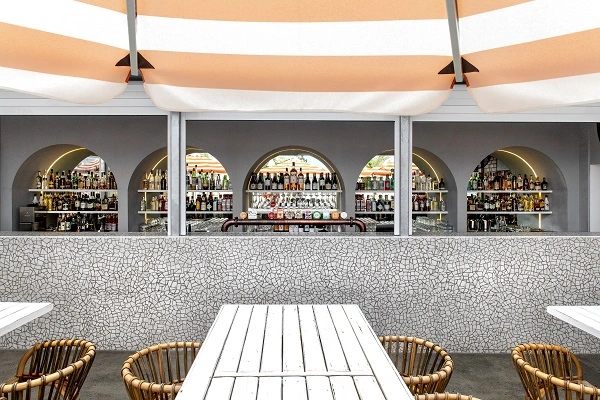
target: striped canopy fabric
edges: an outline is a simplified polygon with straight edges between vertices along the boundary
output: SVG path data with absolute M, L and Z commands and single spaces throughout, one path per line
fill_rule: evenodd
M 600 101 L 600 0 L 493 0 L 383 0 L 136 0 L 134 47 L 130 47 L 127 16 L 127 0 L 1 0 L 0 13 L 0 87 L 78 103 L 102 103 L 124 91 L 131 70 L 126 66 L 130 49 L 136 49 L 146 91 L 158 107 L 172 111 L 334 111 L 414 116 L 435 110 L 448 98 L 455 81 L 453 61 L 462 60 L 464 78 L 474 99 L 484 112 L 507 112 Z M 453 21 L 458 28 L 453 39 Z

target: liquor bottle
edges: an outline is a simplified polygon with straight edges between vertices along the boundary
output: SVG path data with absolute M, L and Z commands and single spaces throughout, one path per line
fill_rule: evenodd
M 212 171 L 210 172 L 209 185 L 209 190 L 215 190 L 216 186 L 216 183 L 214 175 L 214 171 Z
M 328 174 L 327 172 L 326 177 L 324 183 L 324 189 L 327 190 L 331 190 L 332 186 L 330 176 L 329 172 Z
M 272 190 L 278 190 L 279 186 L 278 177 L 277 173 L 275 173 L 274 172 L 273 177 L 271 182 Z
M 278 183 L 278 190 L 284 190 L 285 184 L 285 179 L 284 174 L 282 171 L 279 176 Z
M 163 172 L 161 176 L 160 183 L 160 190 L 167 190 L 167 182 L 165 174 L 165 172 Z
M 535 183 L 534 185 L 534 189 L 537 190 L 542 190 L 541 184 L 541 180 L 540 182 L 539 177 L 536 177 Z
M 263 174 L 261 171 L 258 176 L 258 179 L 256 183 L 256 190 L 264 190 L 264 181 Z
M 550 203 L 547 195 L 545 195 L 544 202 L 544 210 L 542 211 L 550 211 Z
M 231 190 L 231 182 L 226 174 L 224 174 L 223 179 L 223 190 Z
M 298 190 L 305 190 L 305 184 L 304 175 L 302 171 L 302 167 L 300 167 L 299 172 L 297 177 L 298 185 Z
M 42 179 L 41 172 L 42 171 L 38 170 L 36 178 L 36 183 L 35 185 L 36 189 L 42 189 Z
M 215 184 L 215 189 L 218 190 L 223 190 L 223 185 L 221 179 L 220 174 L 217 174 L 217 176 Z
M 530 175 L 529 184 L 529 190 L 535 190 L 535 183 L 534 179 L 532 175 Z
M 286 166 L 285 173 L 283 176 L 283 190 L 290 190 L 290 175 L 287 167 Z
M 318 184 L 318 190 L 325 190 L 325 180 L 323 172 L 321 172 L 319 177 Z
M 63 170 L 60 177 L 59 182 L 59 189 L 65 189 L 66 183 L 65 171 Z
M 387 173 L 385 178 L 384 185 L 384 190 L 391 190 L 391 186 L 390 175 L 388 174 Z
M 200 202 L 200 211 L 206 211 L 207 209 L 207 200 L 206 193 L 202 193 L 202 196 Z
M 257 186 L 256 177 L 256 173 L 252 173 L 251 176 L 249 184 L 249 189 L 252 190 L 256 190 L 256 184 Z
M 522 177 L 521 174 L 518 174 L 516 186 L 516 190 L 523 190 L 524 182 Z
M 264 184 L 264 190 L 271 190 L 271 188 L 272 182 L 270 173 L 267 173 L 265 177 Z
M 541 183 L 541 190 L 548 190 L 548 182 L 547 182 L 545 177 L 544 177 Z
M 196 171 L 197 165 L 195 165 L 192 169 L 190 175 L 190 179 L 191 189 L 197 189 L 198 180 L 197 177 L 197 169 Z
M 292 162 L 292 166 L 290 170 L 289 177 L 290 183 L 289 181 L 290 186 L 290 190 L 298 190 L 298 182 L 299 176 L 298 178 L 298 173 L 295 167 L 295 162 Z
M 314 174 L 313 172 L 313 178 L 311 184 L 312 190 L 319 190 L 319 182 L 316 171 Z
M 335 171 L 332 175 L 331 184 L 331 189 L 336 191 L 339 189 L 339 185 L 337 177 L 337 173 L 336 175 Z
M 391 171 L 390 182 L 390 190 L 394 190 L 395 188 L 395 179 L 394 170 L 392 167 Z
M 48 189 L 55 189 L 55 175 L 53 169 L 50 170 L 50 175 L 48 181 Z
M 441 178 L 439 184 L 439 190 L 445 190 L 446 188 L 444 180 L 444 178 Z
M 529 181 L 526 175 L 524 175 L 523 184 L 523 190 L 529 190 Z

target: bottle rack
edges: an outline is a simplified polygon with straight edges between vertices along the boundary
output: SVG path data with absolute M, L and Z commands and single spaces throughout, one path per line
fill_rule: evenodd
M 514 215 L 547 215 L 552 214 L 552 210 L 524 211 L 508 210 L 469 210 L 467 207 L 467 215 L 493 215 L 497 214 Z M 544 195 L 551 194 L 553 190 L 467 190 L 467 196 L 472 195 L 498 194 L 507 195 L 517 194 L 536 195 Z
M 162 215 L 164 216 L 168 214 L 168 208 L 163 210 L 155 210 L 149 209 L 149 205 L 148 196 L 153 197 L 152 194 L 162 195 L 167 199 L 169 191 L 167 190 L 139 189 L 138 193 L 144 194 L 142 199 L 146 205 L 146 210 L 139 210 L 137 214 L 146 215 L 153 215 L 158 216 Z M 234 211 L 228 210 L 186 210 L 186 215 L 192 216 L 196 216 L 196 218 L 203 218 L 208 215 L 232 215 Z M 234 191 L 230 190 L 191 189 L 186 191 L 186 199 L 189 199 L 190 195 L 195 199 L 198 194 L 211 194 L 224 195 L 222 194 L 232 195 Z M 187 209 L 187 203 L 185 208 Z
M 339 197 L 342 192 L 341 190 L 249 190 L 245 190 L 248 195 L 248 210 L 251 210 L 259 215 L 273 213 L 272 200 L 276 203 L 275 208 L 281 207 L 285 210 L 315 210 L 332 212 L 339 209 Z

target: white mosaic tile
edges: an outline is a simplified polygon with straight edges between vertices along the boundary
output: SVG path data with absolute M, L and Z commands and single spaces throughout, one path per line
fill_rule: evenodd
M 52 312 L 0 338 L 0 348 L 26 348 L 36 341 L 48 338 L 81 337 L 96 342 L 101 349 L 132 350 L 160 342 L 203 339 L 221 305 L 227 303 L 355 303 L 360 305 L 377 334 L 404 334 L 428 338 L 452 352 L 505 352 L 520 342 L 539 341 L 560 343 L 577 352 L 600 352 L 600 340 L 552 317 L 545 311 L 548 305 L 575 304 L 600 304 L 600 238 L 591 236 L 497 237 L 410 237 L 374 236 L 356 237 L 296 236 L 226 236 L 163 237 L 71 236 L 60 237 L 14 236 L 0 237 L 1 297 L 2 301 L 49 301 L 55 304 Z

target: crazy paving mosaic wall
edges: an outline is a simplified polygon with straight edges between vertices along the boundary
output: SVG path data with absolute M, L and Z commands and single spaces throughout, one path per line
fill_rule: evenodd
M 532 341 L 561 343 L 577 352 L 600 352 L 600 340 L 557 319 L 546 312 L 547 305 L 600 304 L 600 237 L 414 237 L 236 236 L 177 237 L 68 236 L 63 237 L 13 236 L 0 237 L 0 301 L 49 301 L 55 304 L 52 312 L 0 338 L 0 348 L 25 348 L 37 341 L 49 338 L 80 337 L 96 342 L 100 349 L 135 350 L 156 343 L 178 340 L 196 340 L 204 338 L 220 306 L 225 303 L 358 303 L 377 334 L 399 334 L 420 336 L 438 343 L 451 352 L 505 352 L 518 343 Z

